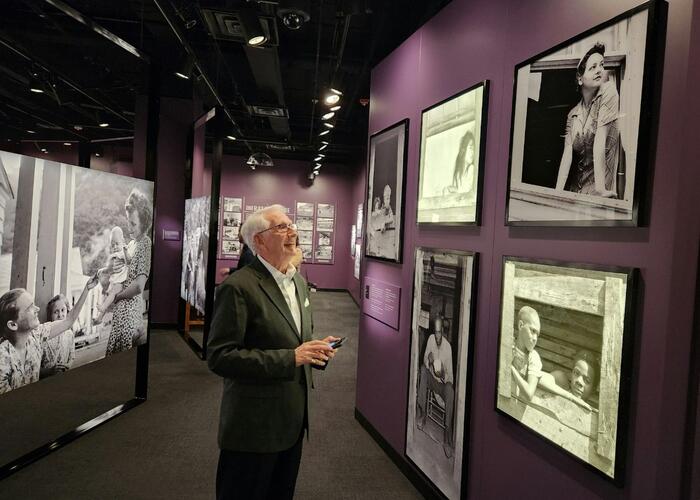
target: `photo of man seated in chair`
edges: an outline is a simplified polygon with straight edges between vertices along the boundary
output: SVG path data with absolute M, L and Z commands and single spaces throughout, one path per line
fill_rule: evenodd
M 448 458 L 452 457 L 454 447 L 453 440 L 454 377 L 453 372 L 452 348 L 448 340 L 443 336 L 444 320 L 441 316 L 437 316 L 432 323 L 433 332 L 428 338 L 420 370 L 417 404 L 418 408 L 416 424 L 419 430 L 424 430 L 427 417 L 443 430 L 443 451 Z

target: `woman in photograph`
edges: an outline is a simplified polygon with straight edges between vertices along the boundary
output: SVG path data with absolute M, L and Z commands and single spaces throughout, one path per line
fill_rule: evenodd
M 576 193 L 613 198 L 617 198 L 615 177 L 618 169 L 620 142 L 620 135 L 618 127 L 619 105 L 619 96 L 614 82 L 608 81 L 604 65 L 605 46 L 601 43 L 597 43 L 580 59 L 576 72 L 576 80 L 581 96 L 581 101 L 568 113 L 565 134 L 565 143 L 557 178 L 556 189 L 571 191 Z
M 472 132 L 467 130 L 460 141 L 459 149 L 456 158 L 453 173 L 452 184 L 446 187 L 443 194 L 449 194 L 458 193 L 471 194 L 475 187 L 475 169 L 474 165 L 475 151 L 475 138 Z
M 128 266 L 127 279 L 123 282 L 124 289 L 116 295 L 112 326 L 107 347 L 106 355 L 114 354 L 131 348 L 135 336 L 143 333 L 143 302 L 142 293 L 150 274 L 151 258 L 151 241 L 149 234 L 152 218 L 152 204 L 145 194 L 134 188 L 129 195 L 125 204 L 125 208 L 128 224 L 129 232 L 135 243 L 135 249 L 133 257 Z

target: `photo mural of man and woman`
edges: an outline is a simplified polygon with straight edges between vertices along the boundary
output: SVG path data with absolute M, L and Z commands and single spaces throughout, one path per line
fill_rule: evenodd
M 624 432 L 624 415 L 621 409 L 626 398 L 626 387 L 620 383 L 628 376 L 622 372 L 631 334 L 628 315 L 631 302 L 631 270 L 604 270 L 582 265 L 558 265 L 506 258 L 504 266 L 497 408 L 613 479 L 618 479 L 624 450 L 618 450 L 618 434 Z
M 407 416 L 406 455 L 448 499 L 459 498 L 463 483 L 462 475 L 465 446 L 465 435 L 468 419 L 468 405 L 471 347 L 472 297 L 475 255 L 466 252 L 421 248 L 416 250 L 410 370 L 409 395 Z
M 13 390 L 44 377 L 53 375 L 127 349 L 146 340 L 153 209 L 153 186 L 151 182 L 0 151 L 0 204 L 2 215 L 0 265 L 0 393 Z
M 606 223 L 636 223 L 635 208 L 639 201 L 640 192 L 634 192 L 636 175 L 645 175 L 647 143 L 640 143 L 640 137 L 648 137 L 649 119 L 644 106 L 651 106 L 646 98 L 652 77 L 647 70 L 647 56 L 654 47 L 646 47 L 650 16 L 647 9 L 634 11 L 516 66 L 515 89 L 511 144 L 510 181 L 507 222 L 512 224 L 537 223 L 559 224 Z
M 205 314 L 206 282 L 208 255 L 211 196 L 204 196 L 185 200 L 185 213 L 183 237 L 182 269 L 180 297 L 197 309 L 201 314 Z M 229 243 L 224 253 L 240 252 L 240 243 L 235 240 Z

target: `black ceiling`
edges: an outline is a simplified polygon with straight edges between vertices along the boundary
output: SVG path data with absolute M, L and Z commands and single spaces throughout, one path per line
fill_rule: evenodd
M 362 157 L 366 142 L 368 109 L 360 102 L 369 98 L 369 70 L 450 0 L 283 0 L 279 1 L 87 0 L 3 0 L 0 24 L 0 142 L 36 141 L 38 145 L 64 141 L 96 141 L 133 136 L 136 96 L 147 88 L 149 69 L 157 71 L 161 96 L 189 98 L 196 94 L 202 103 L 202 111 L 222 102 L 231 120 L 231 132 L 238 140 L 226 142 L 227 153 L 265 152 L 274 158 L 313 159 L 322 140 L 328 140 L 325 160 L 338 163 L 353 162 Z M 267 26 L 272 38 L 264 48 L 249 47 L 240 41 L 240 19 L 251 14 Z M 342 91 L 341 109 L 336 113 L 334 130 L 320 139 L 321 115 L 329 110 L 319 99 L 330 85 Z M 279 8 L 300 6 L 311 18 L 297 30 L 287 29 L 278 14 Z M 189 52 L 197 63 L 189 81 L 174 75 Z M 253 106 L 282 109 L 282 117 L 259 116 Z M 34 74 L 45 92 L 30 92 Z

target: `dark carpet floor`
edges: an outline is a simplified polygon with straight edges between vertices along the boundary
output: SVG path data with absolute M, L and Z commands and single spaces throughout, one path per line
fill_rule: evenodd
M 207 370 L 205 363 L 199 361 L 175 332 L 154 330 L 151 337 L 149 400 L 70 444 L 0 482 L 0 499 L 213 499 L 217 450 L 216 440 L 221 380 Z M 415 499 L 421 496 L 354 419 L 357 342 L 359 311 L 347 293 L 320 292 L 312 295 L 317 338 L 327 335 L 348 336 L 348 340 L 326 371 L 315 375 L 316 390 L 312 392 L 311 440 L 305 442 L 296 495 L 297 499 Z M 134 372 L 134 357 L 131 352 L 74 370 L 33 385 L 2 396 L 1 401 L 0 463 L 5 462 L 71 429 L 66 422 L 73 422 L 73 427 L 94 415 L 130 398 L 132 379 L 114 374 Z

